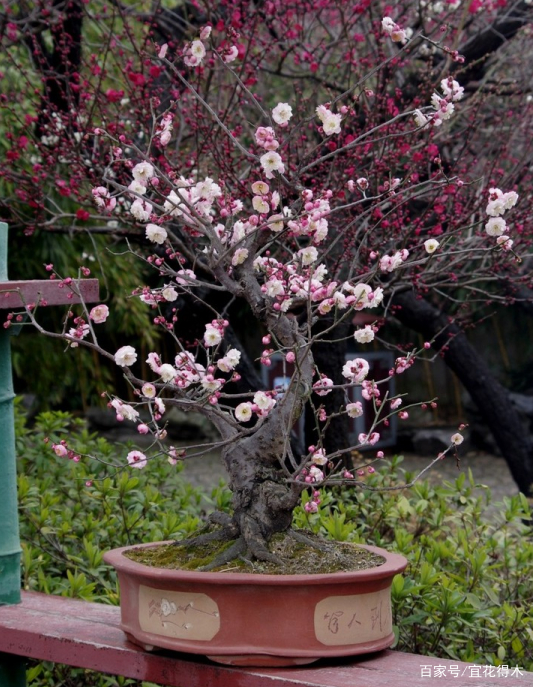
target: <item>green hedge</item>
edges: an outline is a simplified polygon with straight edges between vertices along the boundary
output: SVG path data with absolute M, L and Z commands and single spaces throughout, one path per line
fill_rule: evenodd
M 398 650 L 489 665 L 507 665 L 533 671 L 533 541 L 531 527 L 525 524 L 531 517 L 526 500 L 522 495 L 506 499 L 486 515 L 491 493 L 485 488 L 476 488 L 471 475 L 461 474 L 455 482 L 434 486 L 425 481 L 405 492 L 337 489 L 324 493 L 318 513 L 310 515 L 300 508 L 295 516 L 296 524 L 332 538 L 383 546 L 404 554 L 411 562 L 404 575 L 396 576 L 393 588 L 394 619 Z M 230 508 L 229 491 L 220 485 L 207 497 L 180 479 L 180 467 L 171 467 L 165 462 L 149 464 L 143 471 L 110 473 L 106 466 L 95 461 L 75 463 L 55 456 L 44 439 L 58 440 L 68 434 L 70 446 L 74 433 L 79 451 L 98 456 L 104 463 L 117 449 L 88 432 L 82 423 L 65 413 L 41 413 L 34 428 L 28 429 L 21 414 L 17 413 L 17 443 L 24 588 L 112 604 L 119 603 L 115 574 L 101 561 L 104 550 L 131 543 L 180 537 L 194 531 L 208 508 Z M 31 687 L 104 687 L 142 684 L 125 678 L 98 675 L 89 671 L 43 663 L 31 665 L 28 672 Z M 368 478 L 369 487 L 388 487 L 411 478 L 402 469 L 399 457 Z

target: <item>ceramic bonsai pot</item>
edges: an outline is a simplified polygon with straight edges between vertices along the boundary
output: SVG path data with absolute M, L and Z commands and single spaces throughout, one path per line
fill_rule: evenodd
M 147 649 L 161 648 L 204 655 L 217 662 L 233 665 L 260 666 L 302 665 L 324 657 L 348 656 L 371 652 L 390 647 L 393 641 L 390 589 L 394 575 L 405 570 L 407 559 L 376 547 L 363 547 L 385 558 L 384 564 L 371 569 L 328 574 L 276 575 L 222 572 L 202 572 L 162 569 L 147 566 L 128 559 L 123 553 L 139 546 L 119 548 L 106 553 L 103 559 L 117 569 L 121 596 L 121 627 L 131 640 Z

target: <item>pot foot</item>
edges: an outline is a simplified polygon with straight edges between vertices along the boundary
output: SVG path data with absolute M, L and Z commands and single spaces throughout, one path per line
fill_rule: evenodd
M 207 655 L 210 660 L 221 664 L 234 666 L 247 667 L 284 667 L 305 665 L 317 661 L 319 657 L 288 657 L 268 655 L 255 654 L 242 655 Z

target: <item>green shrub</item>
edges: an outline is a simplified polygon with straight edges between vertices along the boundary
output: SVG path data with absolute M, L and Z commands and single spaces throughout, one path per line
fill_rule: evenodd
M 404 555 L 411 562 L 404 574 L 396 576 L 392 591 L 394 620 L 397 639 L 395 648 L 402 651 L 488 665 L 510 665 L 533 671 L 533 543 L 530 507 L 522 494 L 505 499 L 501 504 L 491 504 L 490 489 L 481 485 L 476 485 L 469 470 L 468 475 L 461 473 L 455 481 L 436 485 L 424 481 L 405 491 L 373 491 L 365 489 L 346 489 L 324 492 L 318 514 L 309 515 L 301 508 L 296 524 L 333 538 L 381 546 Z M 401 469 L 401 457 L 366 479 L 370 488 L 385 488 L 411 481 L 414 475 Z
M 105 464 L 117 450 L 111 443 L 88 432 L 82 421 L 73 419 L 68 413 L 46 412 L 39 415 L 35 428 L 29 431 L 20 417 L 17 423 L 18 484 L 23 556 L 23 588 L 108 603 L 118 603 L 114 573 L 102 561 L 103 552 L 107 549 L 139 542 L 162 540 L 181 537 L 197 529 L 201 517 L 200 493 L 180 479 L 181 466 L 171 467 L 167 464 L 152 462 L 142 471 L 110 471 Z M 79 463 L 55 456 L 45 439 L 57 440 L 69 433 L 69 442 L 77 451 L 97 456 L 102 463 L 93 460 Z
M 475 485 L 471 475 L 461 474 L 455 482 L 435 486 L 424 480 L 404 492 L 370 490 L 391 486 L 413 477 L 401 469 L 401 458 L 397 458 L 367 479 L 369 489 L 334 489 L 324 492 L 318 513 L 309 515 L 301 507 L 295 514 L 295 524 L 336 539 L 373 544 L 400 552 L 411 561 L 408 570 L 395 578 L 392 590 L 398 650 L 482 664 L 518 666 L 533 671 L 533 541 L 531 527 L 524 523 L 532 516 L 523 495 L 505 499 L 503 504 L 491 505 L 490 490 Z M 101 560 L 106 549 L 131 543 L 180 537 L 195 530 L 202 516 L 206 498 L 180 478 L 180 466 L 171 467 L 165 462 L 152 462 L 144 470 L 112 473 L 96 461 L 76 463 L 55 457 L 44 437 L 58 440 L 68 432 L 70 446 L 74 433 L 79 451 L 96 455 L 104 462 L 117 448 L 89 433 L 81 422 L 64 413 L 42 413 L 31 431 L 17 413 L 17 439 L 19 462 L 19 488 L 24 588 L 113 604 L 119 602 L 115 575 Z M 105 687 L 142 684 L 135 681 L 98 675 L 89 671 L 44 663 L 32 665 L 29 672 L 32 687 Z M 230 492 L 220 484 L 207 500 L 212 507 L 230 509 Z

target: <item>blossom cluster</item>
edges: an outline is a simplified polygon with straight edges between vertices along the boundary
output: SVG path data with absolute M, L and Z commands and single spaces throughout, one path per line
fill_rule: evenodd
M 381 24 L 383 32 L 387 34 L 393 42 L 406 43 L 412 32 L 408 29 L 403 29 L 390 18 L 391 17 L 385 16 L 382 20 Z
M 399 268 L 407 259 L 409 255 L 409 251 L 407 249 L 403 249 L 396 252 L 391 256 L 387 255 L 383 256 L 380 260 L 380 267 L 381 271 L 386 272 L 391 272 Z
M 445 121 L 450 119 L 455 111 L 455 107 L 454 103 L 462 99 L 464 92 L 464 88 L 455 80 L 449 77 L 441 81 L 440 86 L 442 93 L 434 92 L 430 100 L 435 112 L 428 112 L 424 113 L 417 108 L 414 112 L 414 116 L 415 122 L 418 127 L 426 128 L 430 125 L 439 126 Z
M 273 301 L 273 309 L 286 313 L 297 301 L 309 301 L 317 307 L 313 308 L 318 315 L 326 315 L 334 309 L 343 310 L 349 308 L 359 310 L 378 307 L 383 299 L 383 291 L 380 286 L 373 290 L 368 284 L 362 283 L 353 284 L 349 282 L 339 283 L 335 281 L 326 282 L 327 269 L 321 264 L 314 266 L 318 253 L 312 245 L 298 251 L 293 261 L 283 263 L 272 257 L 258 257 L 254 262 L 255 269 L 264 275 L 264 281 L 261 287 L 262 292 Z
M 515 206 L 518 199 L 518 194 L 513 191 L 504 193 L 498 188 L 489 188 L 489 201 L 486 207 L 486 214 L 490 217 L 485 226 L 485 230 L 488 235 L 492 237 L 496 237 L 496 243 L 504 250 L 511 250 L 514 241 L 507 236 L 508 226 L 502 216 L 508 210 Z
M 323 132 L 328 136 L 341 133 L 341 114 L 337 113 L 335 114 L 324 105 L 321 105 L 316 108 L 316 113 L 319 119 L 321 120 Z
M 198 38 L 187 44 L 184 48 L 182 54 L 185 65 L 193 68 L 201 65 L 207 53 L 206 47 L 204 43 L 210 38 L 212 31 L 212 27 L 206 24 L 201 30 Z M 220 56 L 224 62 L 228 64 L 234 61 L 238 56 L 239 52 L 237 46 L 233 45 L 222 45 L 219 49 Z

